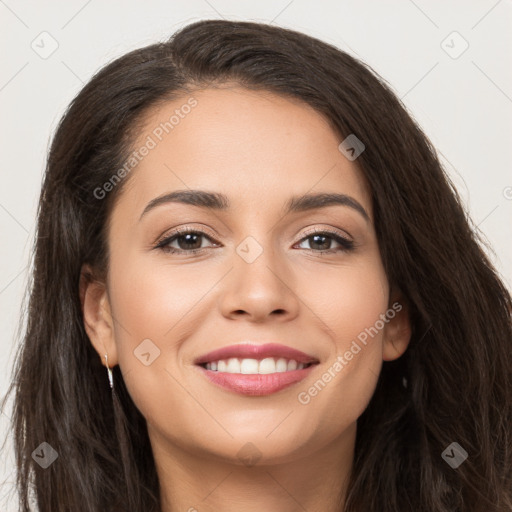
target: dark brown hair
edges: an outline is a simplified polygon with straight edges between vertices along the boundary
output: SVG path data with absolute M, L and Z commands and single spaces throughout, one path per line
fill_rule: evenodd
M 370 185 L 378 242 L 389 283 L 401 289 L 410 305 L 413 332 L 409 348 L 399 360 L 384 363 L 373 398 L 358 421 L 354 466 L 344 512 L 494 512 L 512 510 L 512 299 L 482 249 L 485 242 L 467 214 L 456 191 L 443 170 L 432 145 L 385 82 L 371 68 L 329 44 L 291 30 L 258 23 L 209 20 L 190 24 L 166 41 L 133 51 L 102 68 L 72 101 L 53 138 L 40 199 L 27 323 L 9 392 L 15 390 L 13 422 L 21 511 L 28 512 L 31 492 L 40 512 L 89 511 L 149 512 L 159 510 L 159 484 L 144 419 L 127 392 L 118 366 L 113 368 L 119 408 L 113 409 L 106 373 L 85 332 L 78 290 L 82 264 L 87 263 L 104 275 L 109 270 L 105 230 L 109 214 L 128 177 L 101 201 L 92 192 L 107 182 L 131 152 L 144 114 L 160 103 L 206 87 L 232 82 L 256 90 L 266 90 L 305 102 L 327 118 L 341 139 L 354 133 L 367 147 L 356 161 Z M 60 454 L 56 462 L 44 470 L 30 456 L 44 440 Z M 462 446 L 470 457 L 455 470 L 440 455 L 454 441 Z

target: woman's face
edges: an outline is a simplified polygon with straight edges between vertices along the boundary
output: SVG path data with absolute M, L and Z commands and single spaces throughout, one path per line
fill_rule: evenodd
M 391 293 L 378 250 L 370 192 L 355 161 L 351 161 L 337 148 L 342 141 L 319 113 L 304 104 L 266 92 L 249 91 L 238 86 L 202 90 L 165 104 L 148 115 L 136 146 L 138 164 L 124 179 L 128 180 L 112 212 L 108 235 L 110 264 L 106 293 L 89 294 L 85 308 L 87 331 L 102 360 L 107 352 L 110 366 L 119 364 L 131 397 L 146 419 L 154 451 L 172 454 L 178 449 L 206 457 L 215 457 L 241 464 L 252 458 L 259 463 L 289 461 L 317 452 L 334 442 L 353 441 L 356 422 L 372 396 L 383 360 L 397 358 L 406 348 L 409 336 L 405 304 Z M 269 343 L 295 349 L 317 362 L 305 370 L 294 370 L 293 356 L 284 352 L 243 355 L 241 366 L 227 360 L 229 372 L 203 368 L 195 362 L 209 352 L 232 345 Z M 223 196 L 221 206 L 210 200 L 195 204 L 185 196 L 172 201 L 169 195 L 178 191 Z M 337 194 L 337 200 L 322 202 L 313 198 L 318 194 Z M 223 385 L 209 379 L 213 374 L 224 374 Z M 177 229 L 194 232 L 170 239 Z M 101 306 L 93 316 L 93 304 Z

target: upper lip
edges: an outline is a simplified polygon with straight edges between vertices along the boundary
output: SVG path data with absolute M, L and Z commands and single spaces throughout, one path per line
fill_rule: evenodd
M 197 365 L 232 358 L 245 358 L 262 359 L 268 357 L 291 359 L 295 360 L 299 363 L 319 363 L 318 359 L 294 348 L 280 344 L 273 343 L 259 344 L 245 342 L 231 345 L 218 349 L 214 350 L 195 359 L 194 363 Z

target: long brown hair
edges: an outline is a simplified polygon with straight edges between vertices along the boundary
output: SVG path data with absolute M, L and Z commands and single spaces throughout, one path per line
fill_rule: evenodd
M 166 41 L 130 52 L 101 69 L 75 97 L 61 121 L 51 144 L 40 200 L 26 328 L 9 391 L 15 390 L 12 424 L 14 435 L 21 512 L 28 512 L 31 492 L 40 512 L 103 511 L 147 512 L 160 510 L 159 485 L 144 418 L 132 402 L 118 367 L 113 368 L 120 409 L 114 410 L 105 371 L 84 330 L 78 289 L 82 264 L 88 263 L 99 272 L 109 272 L 105 227 L 114 204 L 129 176 L 101 200 L 93 192 L 107 182 L 131 153 L 143 114 L 159 103 L 210 85 L 234 82 L 255 90 L 266 90 L 303 101 L 325 116 L 341 139 L 353 133 L 367 146 L 357 161 L 371 188 L 377 237 L 388 280 L 404 293 L 410 305 L 413 334 L 404 356 L 383 366 L 374 395 L 358 422 L 354 464 L 344 512 L 494 512 L 512 510 L 512 299 L 483 250 L 485 242 L 468 216 L 455 189 L 442 168 L 434 148 L 387 85 L 371 68 L 331 45 L 295 31 L 258 23 L 209 20 L 190 24 Z M 30 455 L 44 441 L 53 446 L 60 458 L 45 470 Z M 468 458 L 454 470 L 441 453 L 455 441 L 468 453 Z

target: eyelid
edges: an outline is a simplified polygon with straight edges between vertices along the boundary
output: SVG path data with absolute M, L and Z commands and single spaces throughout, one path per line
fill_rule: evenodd
M 172 229 L 159 236 L 152 246 L 157 246 L 161 243 L 167 240 L 172 237 L 190 232 L 198 232 L 204 235 L 208 238 L 213 242 L 215 242 L 215 236 L 209 231 L 205 228 L 201 227 L 196 227 L 188 225 L 184 225 L 177 228 Z
M 332 234 L 339 236 L 347 241 L 354 242 L 353 237 L 348 232 L 339 230 L 339 229 L 331 227 L 319 227 L 318 226 L 309 229 L 302 233 L 302 238 L 298 241 L 302 241 L 305 238 L 311 235 L 319 233 Z
M 154 244 L 157 245 L 171 237 L 184 233 L 193 232 L 197 232 L 201 233 L 207 237 L 212 241 L 216 241 L 216 237 L 209 231 L 205 228 L 201 227 L 195 227 L 187 225 L 184 225 L 166 232 L 158 237 Z M 347 232 L 343 232 L 333 227 L 324 228 L 316 226 L 306 230 L 306 231 L 302 233 L 301 238 L 297 241 L 301 241 L 310 235 L 317 234 L 317 233 L 336 234 L 349 241 L 353 241 L 351 235 Z M 350 235 L 348 239 L 346 235 Z
M 195 227 L 188 225 L 184 225 L 166 232 L 157 239 L 153 246 L 154 249 L 163 249 L 173 241 L 181 236 L 191 233 L 199 233 L 209 240 L 214 246 L 190 250 L 176 250 L 170 251 L 175 253 L 192 254 L 198 253 L 210 248 L 218 247 L 222 244 L 216 240 L 216 236 L 211 234 L 208 229 L 201 227 Z M 353 250 L 358 244 L 354 241 L 352 237 L 348 232 L 332 227 L 327 228 L 316 225 L 303 232 L 300 239 L 294 243 L 293 247 L 316 234 L 323 234 L 333 239 L 339 244 L 343 246 L 345 251 Z M 333 249 L 329 249 L 324 251 L 312 251 L 319 254 L 325 253 L 335 253 L 339 250 Z

